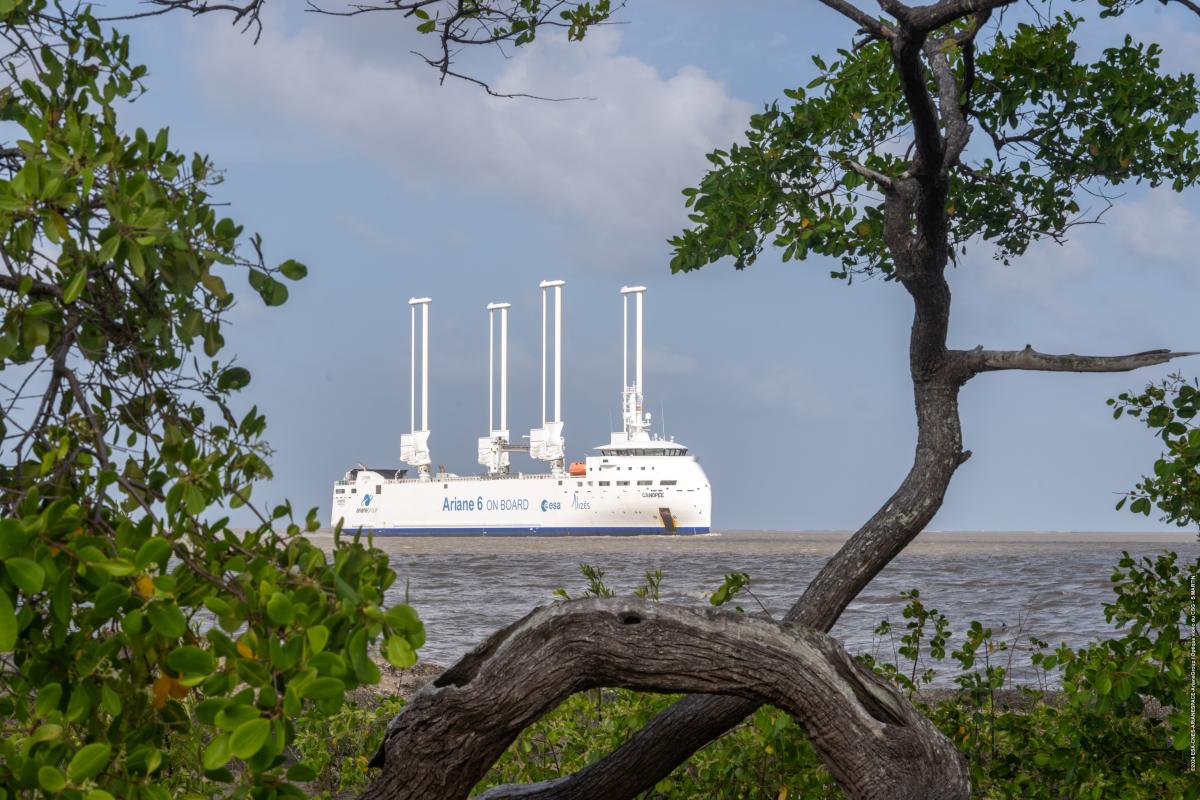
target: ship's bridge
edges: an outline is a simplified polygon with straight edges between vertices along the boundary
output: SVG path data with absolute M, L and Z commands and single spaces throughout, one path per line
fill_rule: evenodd
M 631 436 L 623 432 L 613 432 L 610 443 L 594 448 L 602 454 L 608 456 L 687 456 L 688 448 L 684 445 L 671 440 L 652 438 L 644 434 Z

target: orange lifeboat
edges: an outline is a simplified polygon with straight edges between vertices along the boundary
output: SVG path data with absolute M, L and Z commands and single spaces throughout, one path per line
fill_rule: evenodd
M 579 477 L 586 475 L 587 470 L 585 462 L 576 461 L 570 463 L 568 471 L 570 476 Z

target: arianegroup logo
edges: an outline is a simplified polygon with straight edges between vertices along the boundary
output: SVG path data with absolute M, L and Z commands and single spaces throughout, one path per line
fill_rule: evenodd
M 354 511 L 358 514 L 376 514 L 378 511 L 378 506 L 372 507 L 373 497 L 371 494 L 364 494 L 358 506 Z

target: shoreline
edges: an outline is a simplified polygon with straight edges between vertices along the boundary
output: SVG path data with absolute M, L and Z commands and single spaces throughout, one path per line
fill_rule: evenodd
M 465 555 L 579 553 L 602 559 L 607 554 L 710 554 L 772 553 L 779 555 L 832 555 L 853 534 L 848 531 L 732 531 L 690 535 L 655 535 L 619 536 L 589 535 L 541 536 L 532 534 L 519 536 L 372 536 L 375 547 L 394 555 Z M 1186 544 L 1198 544 L 1195 531 L 1129 533 L 1125 532 L 1058 532 L 1014 531 L 1010 532 L 924 531 L 904 549 L 901 557 L 928 555 L 995 555 L 1013 546 L 1054 551 L 1086 545 L 1107 550 L 1185 549 Z M 329 528 L 305 535 L 310 541 L 328 551 L 334 544 Z M 343 531 L 342 537 L 353 537 L 353 531 Z

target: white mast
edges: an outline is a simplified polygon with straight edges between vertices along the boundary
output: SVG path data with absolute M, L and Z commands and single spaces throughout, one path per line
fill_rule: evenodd
M 623 298 L 623 370 L 622 411 L 624 432 L 628 440 L 648 437 L 650 415 L 643 412 L 643 296 L 646 290 L 644 286 L 623 287 L 620 291 Z M 629 321 L 628 305 L 631 294 L 635 297 L 635 374 L 634 383 L 630 386 L 628 378 L 628 343 Z
M 503 474 L 509 471 L 509 432 L 507 424 L 507 360 L 508 316 L 509 303 L 492 303 L 487 306 L 489 334 L 489 400 L 488 417 L 489 435 L 478 439 L 478 462 L 488 468 L 488 474 Z M 500 370 L 499 428 L 494 426 L 495 402 L 493 392 L 495 381 L 494 372 L 495 356 L 494 333 L 496 311 L 500 317 Z
M 429 480 L 431 459 L 428 443 L 430 433 L 428 420 L 429 334 L 429 307 L 432 302 L 430 298 L 413 298 L 409 300 L 411 321 L 410 416 L 410 433 L 401 436 L 401 460 L 418 469 L 420 477 L 424 480 Z M 417 307 L 421 306 L 421 362 L 421 429 L 416 429 L 416 367 Z
M 561 412 L 562 328 L 562 288 L 566 282 L 561 280 L 547 280 L 541 282 L 543 315 L 542 320 L 542 427 L 530 431 L 530 454 L 533 458 L 551 462 L 553 474 L 562 474 L 564 462 L 565 446 L 562 433 L 564 425 Z M 547 352 L 547 293 L 552 288 L 554 293 L 554 419 L 546 420 L 546 400 L 547 388 L 546 374 Z

